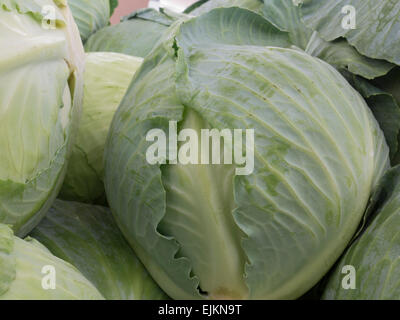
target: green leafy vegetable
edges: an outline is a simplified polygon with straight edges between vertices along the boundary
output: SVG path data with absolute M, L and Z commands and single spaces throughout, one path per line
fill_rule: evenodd
M 232 7 L 238 7 L 254 11 L 254 12 L 261 13 L 263 2 L 262 0 L 209 0 L 203 1 L 205 0 L 201 0 L 188 7 L 185 11 L 185 13 L 197 16 L 210 11 L 215 8 Z
M 400 100 L 396 98 L 400 77 L 396 76 L 397 67 L 394 63 L 399 64 L 398 55 L 399 39 L 396 35 L 400 30 L 400 7 L 391 1 L 366 1 L 352 0 L 324 2 L 310 0 L 302 1 L 301 8 L 302 19 L 307 26 L 315 30 L 305 50 L 310 54 L 326 61 L 345 74 L 352 85 L 363 95 L 378 121 L 380 126 L 384 132 L 390 148 L 391 163 L 395 165 L 399 163 L 399 146 L 400 126 L 399 122 L 400 108 Z
M 73 202 L 68 202 L 57 200 L 45 219 L 32 231 L 31 236 L 43 243 L 53 254 L 77 267 L 81 273 L 94 284 L 106 299 L 120 300 L 124 299 L 136 300 L 159 299 L 166 299 L 167 297 L 149 275 L 121 234 L 108 209 L 100 206 L 94 206 Z
M 88 52 L 100 51 L 105 52 L 111 51 L 130 55 L 138 57 L 144 57 L 150 52 L 162 35 L 175 20 L 175 19 L 161 12 L 151 9 L 144 9 L 133 13 L 123 19 L 122 23 L 104 28 L 93 35 L 89 38 L 85 45 L 85 50 Z
M 400 217 L 400 168 L 398 165 L 385 175 L 384 184 L 380 191 L 379 197 L 381 204 L 377 209 L 370 224 L 357 240 L 351 246 L 333 272 L 323 296 L 323 299 L 355 299 L 360 300 L 364 299 L 373 300 L 385 299 L 396 300 L 400 300 L 400 235 L 399 231 Z M 350 266 L 353 270 L 348 272 Z
M 400 38 L 398 35 L 400 31 L 400 2 L 389 0 L 342 0 L 332 1 L 310 0 L 302 0 L 301 9 L 303 20 L 308 27 L 318 32 L 324 40 L 331 41 L 343 37 L 362 54 L 368 57 L 376 59 L 382 59 L 400 65 Z
M 353 85 L 365 98 L 369 106 L 380 125 L 384 133 L 390 149 L 392 164 L 396 164 L 396 157 L 398 157 L 399 150 L 398 137 L 400 130 L 400 106 L 391 94 L 376 87 L 370 82 L 360 77 L 354 77 L 351 81 Z
M 103 159 L 104 147 L 112 117 L 124 95 L 136 71 L 140 66 L 143 59 L 121 54 L 108 52 L 87 53 L 84 77 L 84 95 L 83 108 L 76 140 L 72 152 L 60 197 L 64 199 L 92 203 L 105 203 L 105 195 L 103 181 Z
M 329 42 L 322 39 L 317 32 L 314 32 L 307 45 L 306 52 L 323 60 L 331 64 L 340 71 L 345 70 L 355 75 L 361 76 L 367 79 L 374 79 L 385 75 L 396 66 L 386 61 L 369 58 L 358 53 L 356 49 L 348 44 L 345 39 L 340 39 Z
M 289 36 L 292 44 L 304 50 L 305 49 L 312 34 L 312 30 L 306 27 L 304 23 L 301 20 L 301 16 L 299 7 L 294 4 L 292 0 L 264 0 L 264 6 L 262 12 L 263 16 L 270 22 L 277 26 L 280 30 L 289 32 Z
M 123 233 L 153 277 L 170 297 L 177 299 L 209 298 L 264 299 L 297 298 L 317 283 L 345 249 L 361 221 L 371 193 L 389 165 L 388 150 L 383 134 L 364 100 L 332 66 L 301 51 L 285 48 L 291 45 L 288 33 L 280 31 L 261 16 L 251 11 L 235 7 L 215 9 L 194 18 L 178 21 L 166 32 L 156 48 L 147 56 L 116 113 L 112 123 L 106 149 L 105 184 L 111 209 Z M 177 121 L 179 129 L 192 129 L 199 135 L 202 129 L 254 129 L 254 171 L 249 175 L 236 175 L 236 165 L 221 165 L 150 164 L 145 156 L 151 143 L 145 138 L 151 128 L 168 132 L 170 121 Z
M 0 45 L 1 49 L 0 72 L 0 164 L 0 223 L 11 224 L 16 235 L 23 236 L 33 229 L 50 207 L 60 188 L 65 174 L 66 162 L 72 143 L 82 102 L 83 88 L 83 72 L 84 54 L 78 31 L 68 8 L 60 1 L 40 0 L 0 0 Z M 46 20 L 41 6 L 52 7 L 55 11 L 56 20 Z
M 68 0 L 68 3 L 71 8 L 72 13 L 75 20 L 78 26 L 83 43 L 88 39 L 90 35 L 96 32 L 96 31 L 105 27 L 109 24 L 109 19 L 115 7 L 118 3 L 114 0 Z
M 0 224 L 0 300 L 75 300 L 104 299 L 94 286 L 74 267 L 68 263 L 54 256 L 41 244 L 35 240 L 29 237 L 23 240 L 14 236 L 11 229 L 4 224 Z

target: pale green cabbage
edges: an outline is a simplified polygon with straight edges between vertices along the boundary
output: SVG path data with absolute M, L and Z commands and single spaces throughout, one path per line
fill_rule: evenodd
M 83 85 L 82 81 L 84 57 L 82 45 L 78 31 L 65 1 L 39 0 L 0 0 L 0 137 L 0 223 L 11 224 L 17 235 L 24 236 L 37 224 L 47 211 L 60 188 L 65 174 L 66 162 L 70 149 L 73 135 L 82 103 Z M 56 18 L 49 25 L 42 12 L 44 5 L 53 10 Z
M 83 43 L 88 39 L 90 35 L 94 33 L 98 30 L 105 27 L 109 24 L 109 20 L 115 5 L 115 3 L 112 8 L 110 5 L 110 0 L 68 0 L 68 3 L 71 9 L 74 18 L 78 26 Z
M 65 199 L 91 203 L 95 202 L 104 203 L 105 199 L 103 180 L 103 154 L 107 135 L 112 118 L 130 83 L 136 71 L 142 63 L 142 59 L 122 54 L 107 52 L 87 53 L 84 76 L 84 96 L 82 113 L 75 143 L 73 147 L 66 175 L 60 196 Z
M 190 14 L 198 15 L 218 7 L 230 7 L 237 6 L 252 10 L 259 13 L 267 20 L 283 32 L 287 32 L 292 45 L 329 63 L 342 73 L 353 87 L 361 93 L 377 120 L 384 134 L 390 150 L 390 158 L 393 165 L 398 164 L 400 160 L 399 142 L 400 138 L 400 104 L 396 98 L 399 78 L 393 70 L 396 66 L 396 51 L 399 46 L 399 38 L 395 36 L 400 32 L 400 7 L 389 0 L 381 1 L 342 0 L 338 1 L 302 0 L 228 0 L 224 1 L 216 0 L 200 0 L 185 11 Z M 343 29 L 342 24 L 349 16 L 348 5 L 353 6 L 355 14 L 356 29 Z M 369 81 L 378 78 L 379 81 Z
M 306 48 L 307 53 L 324 60 L 332 65 L 345 75 L 350 84 L 363 95 L 372 111 L 385 135 L 390 151 L 391 164 L 396 166 L 400 161 L 400 99 L 398 93 L 400 79 L 398 70 L 400 63 L 400 36 L 400 2 L 388 0 L 377 1 L 373 0 L 341 0 L 335 1 L 299 0 L 300 5 L 296 9 L 300 14 L 303 25 L 315 31 Z
M 0 300 L 79 300 L 104 299 L 94 286 L 74 267 L 68 263 L 54 256 L 41 244 L 34 239 L 30 238 L 23 240 L 17 237 L 13 236 L 12 230 L 4 224 L 0 224 Z M 49 266 L 54 270 L 55 288 L 47 288 L 48 283 L 45 276 L 49 276 Z
M 140 10 L 134 12 L 128 16 L 124 17 L 120 23 L 112 26 L 105 27 L 94 34 L 89 38 L 85 44 L 85 48 L 86 52 L 116 52 L 144 58 L 150 52 L 162 35 L 176 19 L 162 12 L 159 12 L 153 9 L 148 8 Z
M 261 12 L 263 5 L 263 0 L 201 0 L 188 7 L 184 12 L 188 14 L 197 16 L 212 10 L 212 9 L 224 7 L 238 7 L 247 9 L 259 13 Z
M 77 267 L 81 273 L 94 284 L 106 299 L 117 300 L 125 299 L 136 300 L 163 299 L 167 298 L 142 265 L 120 232 L 108 208 L 84 204 L 76 202 L 68 202 L 57 200 L 45 219 L 32 231 L 31 236 L 43 243 L 53 254 Z
M 400 65 L 400 37 L 398 36 L 400 28 L 400 2 L 391 0 L 340 0 L 332 1 L 310 0 L 301 0 L 301 9 L 302 19 L 308 27 L 319 32 L 323 39 L 330 41 L 343 37 L 362 54 L 371 58 L 382 59 Z M 355 14 L 355 28 L 343 27 L 342 22 L 349 22 L 345 19 L 351 17 L 350 7 Z
M 210 11 L 198 17 L 181 20 L 173 25 L 143 63 L 114 117 L 106 147 L 105 183 L 108 200 L 112 211 L 123 233 L 153 277 L 165 292 L 174 299 L 225 298 L 248 299 L 283 299 L 299 297 L 319 281 L 345 249 L 361 221 L 371 193 L 389 164 L 387 147 L 383 134 L 364 100 L 332 66 L 297 49 L 288 49 L 291 43 L 288 33 L 282 32 L 255 12 L 237 8 L 223 8 Z M 250 176 L 236 176 L 231 165 L 150 165 L 146 159 L 147 148 L 152 144 L 146 140 L 146 132 L 155 128 L 168 132 L 169 121 L 179 121 L 179 128 L 205 129 L 255 129 L 255 169 Z

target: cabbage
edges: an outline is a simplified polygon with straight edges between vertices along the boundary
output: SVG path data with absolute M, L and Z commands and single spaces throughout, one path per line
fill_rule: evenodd
M 53 254 L 77 267 L 98 289 L 106 299 L 111 300 L 132 299 L 136 300 L 159 299 L 167 298 L 147 272 L 121 234 L 109 210 L 105 207 L 95 206 L 74 202 L 68 202 L 57 200 L 45 219 L 33 231 L 30 235 L 45 245 Z
M 212 10 L 212 9 L 224 7 L 238 7 L 254 11 L 255 12 L 260 13 L 262 9 L 263 4 L 263 0 L 201 0 L 196 2 L 186 9 L 184 12 L 188 14 L 197 16 Z
M 29 237 L 24 240 L 14 236 L 11 229 L 4 224 L 0 224 L 0 300 L 66 300 L 77 299 L 81 300 L 98 299 L 104 299 L 93 285 L 74 267 L 68 263 L 54 256 L 41 244 L 35 240 Z
M 351 84 L 362 94 L 372 111 L 384 133 L 390 149 L 390 155 L 392 166 L 400 163 L 400 150 L 399 146 L 400 132 L 400 99 L 398 93 L 400 79 L 398 71 L 400 63 L 400 39 L 398 35 L 400 31 L 400 2 L 388 0 L 377 1 L 371 0 L 345 0 L 331 1 L 301 0 L 298 9 L 303 25 L 315 31 L 306 48 L 306 52 L 326 61 L 343 73 Z
M 158 284 L 173 299 L 286 299 L 299 297 L 319 281 L 345 249 L 361 221 L 371 193 L 389 165 L 388 150 L 383 134 L 364 100 L 332 66 L 297 49 L 290 49 L 290 36 L 252 11 L 233 7 L 212 10 L 198 17 L 187 18 L 174 23 L 143 62 L 114 117 L 106 147 L 105 186 L 110 207 L 124 235 Z M 154 143 L 147 138 L 153 129 L 169 133 L 171 122 L 177 121 L 179 130 L 192 129 L 196 136 L 190 140 L 190 145 L 199 145 L 197 138 L 203 129 L 254 130 L 254 146 L 246 149 L 246 155 L 254 154 L 254 171 L 250 174 L 238 174 L 239 164 L 173 164 L 174 157 L 164 157 L 176 151 L 174 146 L 159 149 L 159 163 L 151 164 L 146 156 Z M 182 141 L 177 148 L 187 147 L 189 141 Z M 206 148 L 193 158 L 201 158 Z M 166 137 L 173 140 L 173 131 Z M 240 147 L 239 141 L 231 151 Z
M 87 53 L 84 77 L 84 97 L 82 114 L 76 140 L 73 148 L 66 175 L 60 196 L 65 199 L 91 203 L 96 202 L 105 203 L 105 195 L 103 181 L 103 159 L 104 147 L 109 127 L 113 116 L 131 81 L 134 74 L 141 64 L 142 59 L 121 54 L 109 52 L 105 53 Z
M 84 54 L 78 31 L 65 1 L 37 0 L 0 0 L 0 46 L 1 50 L 0 71 L 0 160 L 0 223 L 10 224 L 17 235 L 24 236 L 37 224 L 47 211 L 60 188 L 65 174 L 66 162 L 71 146 L 73 135 L 82 103 L 83 84 L 82 77 Z M 54 20 L 46 20 L 43 8 L 54 13 Z
M 322 38 L 327 41 L 331 41 L 343 37 L 362 54 L 369 57 L 377 59 L 383 59 L 396 64 L 400 66 L 400 38 L 398 35 L 400 28 L 399 22 L 400 16 L 400 4 L 398 1 L 386 0 L 343 0 L 331 1 L 309 0 L 301 0 L 301 12 L 304 23 L 310 28 L 319 32 Z M 355 13 L 355 25 L 351 26 L 345 18 L 352 18 L 352 13 Z M 345 29 L 342 24 L 349 24 Z
M 85 48 L 86 52 L 116 52 L 144 58 L 150 52 L 162 35 L 167 29 L 176 19 L 162 12 L 159 12 L 153 9 L 143 9 L 134 12 L 128 16 L 123 18 L 119 24 L 103 28 L 91 36 L 85 44 Z
M 83 43 L 88 39 L 90 35 L 94 33 L 98 30 L 108 25 L 110 17 L 115 8 L 119 4 L 112 0 L 68 0 L 68 3 L 71 9 L 74 18 L 78 26 Z
M 399 78 L 393 70 L 396 66 L 393 59 L 396 55 L 395 51 L 398 46 L 398 39 L 395 35 L 400 32 L 399 23 L 399 8 L 390 1 L 366 1 L 364 7 L 359 0 L 329 2 L 309 0 L 263 0 L 263 2 L 255 0 L 200 0 L 184 11 L 193 15 L 198 15 L 218 7 L 230 7 L 237 6 L 252 10 L 260 14 L 280 30 L 288 33 L 291 44 L 329 63 L 344 75 L 351 85 L 362 94 L 382 129 L 390 149 L 391 164 L 396 165 L 400 160 L 400 150 L 399 146 L 400 130 L 400 99 L 396 97 L 398 89 Z M 343 29 L 341 22 L 350 16 L 348 5 L 354 6 L 355 12 L 356 29 Z M 369 80 L 380 78 L 377 82 Z
M 400 219 L 400 167 L 398 166 L 385 174 L 378 197 L 381 204 L 376 210 L 370 224 L 357 240 L 350 247 L 332 272 L 329 279 L 327 286 L 323 295 L 323 299 L 331 300 L 336 299 L 378 300 L 382 299 L 389 300 L 400 300 L 400 235 L 399 231 Z M 349 272 L 349 267 L 353 267 L 354 273 Z M 353 277 L 353 287 L 349 287 L 352 283 L 351 277 Z
M 312 30 L 306 27 L 301 20 L 300 12 L 298 7 L 294 5 L 293 0 L 200 0 L 185 10 L 185 13 L 197 16 L 216 8 L 239 7 L 253 11 L 261 15 L 280 30 L 288 33 L 291 43 L 304 50 L 307 45 L 308 41 L 312 34 Z
M 394 65 L 384 60 L 380 60 L 374 59 L 361 55 L 354 47 L 350 46 L 346 40 L 341 39 L 330 42 L 328 42 L 322 39 L 317 32 L 314 32 L 305 49 L 306 52 L 323 60 L 329 63 L 339 70 L 345 70 L 355 75 L 363 77 L 367 79 L 374 79 L 385 75 L 394 68 Z
M 397 67 L 394 69 L 385 76 L 380 78 L 377 78 L 374 83 L 377 86 L 385 89 L 388 93 L 392 95 L 400 107 L 400 67 Z

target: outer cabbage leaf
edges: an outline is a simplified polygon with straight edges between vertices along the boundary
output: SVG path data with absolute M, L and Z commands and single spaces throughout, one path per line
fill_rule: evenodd
M 375 85 L 391 94 L 399 105 L 400 107 L 400 67 L 396 67 L 396 68 L 386 75 L 386 76 L 375 79 L 374 84 Z
M 253 11 L 257 13 L 261 13 L 263 4 L 263 0 L 209 0 L 203 1 L 205 0 L 201 0 L 188 7 L 184 12 L 191 15 L 197 16 L 210 11 L 215 8 L 232 7 L 238 7 L 246 9 Z
M 348 44 L 348 42 L 344 39 L 339 39 L 329 42 L 322 39 L 317 32 L 314 32 L 305 50 L 306 52 L 327 62 L 340 71 L 345 70 L 355 75 L 361 76 L 367 79 L 372 79 L 386 75 L 389 71 L 396 66 L 384 60 L 378 60 L 369 58 L 358 53 L 356 49 Z
M 389 300 L 400 300 L 400 235 L 399 231 L 400 217 L 400 167 L 397 166 L 387 173 L 384 180 L 384 185 L 380 191 L 379 196 L 381 205 L 377 209 L 372 218 L 369 225 L 366 229 L 347 251 L 337 266 L 333 271 L 323 296 L 323 299 L 333 300 L 334 299 L 346 300 L 351 299 L 359 300 L 363 299 L 374 300 L 382 299 Z M 352 289 L 344 289 L 342 285 L 344 275 L 341 270 L 347 265 L 353 266 L 355 270 L 356 287 Z
M 170 28 L 159 44 L 145 59 L 113 119 L 107 144 L 105 178 L 107 196 L 113 213 L 124 235 L 156 281 L 171 298 L 246 298 L 250 299 L 297 298 L 314 285 L 328 270 L 346 247 L 362 218 L 371 192 L 388 166 L 388 149 L 382 132 L 363 99 L 336 70 L 327 64 L 300 51 L 281 48 L 290 45 L 288 34 L 280 31 L 254 12 L 238 8 L 219 8 L 187 21 L 179 21 Z M 150 165 L 145 157 L 151 143 L 146 140 L 146 132 L 156 128 L 168 132 L 169 121 L 179 121 L 179 127 L 199 130 L 203 128 L 255 129 L 255 169 L 250 176 L 234 176 L 231 165 Z
M 343 37 L 362 54 L 370 58 L 381 59 L 400 65 L 400 37 L 398 36 L 400 31 L 400 2 L 389 0 L 345 0 L 331 1 L 309 0 L 302 0 L 301 10 L 303 20 L 308 27 L 319 32 L 321 36 L 324 40 L 331 41 Z M 355 29 L 345 28 L 341 25 L 343 20 L 351 14 L 345 10 L 350 4 L 355 10 Z M 346 13 L 341 13 L 343 9 Z
M 109 0 L 110 2 L 110 16 L 112 16 L 114 12 L 114 11 L 118 6 L 119 2 L 118 4 L 118 0 Z
M 128 299 L 132 300 L 163 299 L 167 298 L 145 269 L 121 234 L 109 210 L 104 207 L 87 205 L 75 202 L 68 202 L 57 200 L 46 217 L 32 232 L 31 236 L 43 243 L 54 255 L 72 264 L 88 279 L 94 284 L 106 299 L 111 300 Z
M 253 11 L 261 15 L 282 31 L 288 32 L 291 43 L 296 46 L 304 50 L 312 34 L 312 30 L 307 28 L 300 19 L 300 12 L 298 7 L 290 0 L 228 0 L 210 0 L 206 1 L 199 1 L 185 10 L 185 13 L 197 16 L 216 8 L 239 7 Z
M 97 52 L 87 54 L 84 76 L 84 96 L 82 114 L 76 140 L 72 152 L 63 186 L 61 190 L 60 197 L 64 199 L 92 203 L 105 203 L 105 196 L 103 178 L 103 156 L 106 139 L 112 118 L 130 83 L 133 76 L 142 63 L 142 59 L 122 54 L 108 52 L 104 53 Z
M 400 130 L 400 103 L 396 102 L 394 97 L 397 93 L 398 82 L 395 81 L 400 78 L 396 73 L 397 69 L 395 65 L 383 60 L 372 59 L 362 55 L 343 38 L 329 42 L 322 39 L 317 32 L 314 32 L 306 48 L 306 52 L 323 60 L 335 67 L 338 71 L 342 73 L 353 86 L 366 100 L 384 133 L 390 149 L 391 160 L 392 164 L 398 164 L 398 141 Z
M 0 271 L 1 269 L 0 278 L 0 297 L 6 292 L 8 291 L 12 283 L 16 276 L 16 264 L 15 260 L 12 255 L 13 250 L 14 246 L 14 242 L 12 230 L 7 226 L 3 224 L 0 224 Z
M 201 6 L 205 3 L 209 2 L 209 0 L 198 0 L 187 7 L 183 12 L 183 14 L 188 14 L 193 15 L 192 12 L 196 9 Z
M 74 267 L 68 263 L 52 255 L 42 244 L 31 238 L 23 240 L 14 236 L 11 229 L 4 224 L 0 224 L 0 300 L 66 300 L 77 299 L 81 300 L 98 299 L 104 299 L 94 286 Z M 48 274 L 45 267 L 50 267 L 54 268 L 55 284 L 55 289 L 50 289 L 43 287 L 44 277 Z
M 396 114 L 400 113 L 400 68 L 397 67 L 383 77 L 377 78 L 370 84 L 379 88 L 384 92 L 385 99 L 390 105 L 390 109 L 396 110 Z M 391 126 L 393 128 L 396 126 L 400 126 L 400 121 L 398 121 L 398 116 L 393 114 L 387 114 L 385 119 Z M 397 147 L 397 152 L 393 152 L 391 159 L 392 165 L 396 165 L 400 163 L 400 149 Z M 400 147 L 400 128 L 397 132 L 397 146 Z
M 21 236 L 26 235 L 37 224 L 47 211 L 58 192 L 65 174 L 66 162 L 72 143 L 74 131 L 82 102 L 83 88 L 82 75 L 84 54 L 78 31 L 68 8 L 59 1 L 41 0 L 10 1 L 0 0 L 0 47 L 2 48 L 0 66 L 0 135 L 0 218 L 0 222 L 13 225 L 14 232 Z M 46 5 L 55 7 L 56 19 L 52 28 L 42 24 L 45 20 L 41 10 Z
M 116 25 L 107 27 L 100 30 L 89 38 L 85 45 L 86 52 L 101 51 L 103 52 L 108 51 L 121 53 L 139 57 L 144 57 L 149 53 L 166 30 L 175 20 L 164 13 L 151 9 L 142 9 L 124 18 L 122 22 Z
M 400 130 L 400 103 L 397 102 L 391 93 L 381 90 L 369 81 L 361 77 L 354 76 L 350 78 L 350 82 L 360 93 L 365 99 L 383 131 L 387 142 L 390 148 L 390 156 L 392 165 L 398 164 L 399 150 L 399 142 L 398 142 Z
M 299 7 L 291 0 L 264 0 L 264 6 L 262 10 L 262 13 L 265 18 L 279 28 L 280 30 L 289 32 L 289 36 L 292 44 L 304 50 L 305 49 L 312 34 L 312 30 L 306 27 L 306 26 L 301 20 L 301 16 Z
M 94 33 L 98 30 L 105 27 L 109 24 L 109 19 L 112 13 L 110 5 L 110 0 L 68 0 L 68 3 L 71 9 L 74 18 L 78 26 L 83 43 L 88 39 L 90 35 Z

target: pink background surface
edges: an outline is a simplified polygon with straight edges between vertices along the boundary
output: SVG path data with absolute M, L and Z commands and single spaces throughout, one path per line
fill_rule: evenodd
M 119 5 L 115 10 L 113 15 L 111 18 L 111 23 L 114 24 L 118 23 L 120 20 L 120 18 L 132 12 L 133 11 L 138 9 L 147 7 L 148 5 L 149 0 L 119 0 Z

